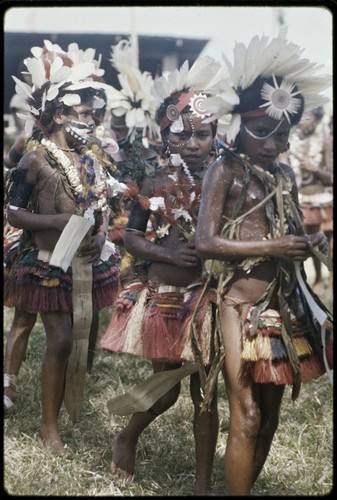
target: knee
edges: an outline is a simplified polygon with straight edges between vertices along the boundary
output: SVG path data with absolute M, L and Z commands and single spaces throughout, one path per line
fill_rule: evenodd
M 47 353 L 50 355 L 60 357 L 67 359 L 70 355 L 73 345 L 73 341 L 71 335 L 60 335 L 51 339 L 49 338 L 47 342 Z
M 246 406 L 242 405 L 239 412 L 234 412 L 231 417 L 231 425 L 236 429 L 240 428 L 240 433 L 242 438 L 247 441 L 255 441 L 260 431 L 261 418 L 259 410 L 254 406 Z

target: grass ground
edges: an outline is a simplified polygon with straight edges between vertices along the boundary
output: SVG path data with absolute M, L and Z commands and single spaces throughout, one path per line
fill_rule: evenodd
M 4 421 L 4 488 L 10 495 L 19 496 L 191 496 L 193 491 L 195 469 L 192 424 L 193 407 L 190 399 L 187 379 L 183 381 L 181 395 L 176 405 L 154 422 L 143 434 L 139 442 L 136 465 L 136 480 L 131 484 L 123 485 L 110 475 L 110 466 L 112 455 L 112 444 L 114 436 L 127 422 L 127 417 L 109 416 L 106 405 L 107 400 L 132 388 L 140 380 L 151 374 L 150 362 L 129 356 L 122 356 L 104 352 L 97 352 L 92 374 L 87 376 L 85 395 L 80 420 L 73 426 L 63 408 L 60 417 L 60 430 L 62 437 L 73 453 L 71 461 L 54 456 L 41 446 L 38 437 L 38 430 L 41 416 L 40 405 L 40 369 L 45 340 L 42 324 L 38 320 L 30 339 L 26 359 L 19 373 L 16 404 L 16 414 Z M 254 489 L 254 496 L 325 496 L 331 492 L 333 485 L 333 395 L 330 383 L 326 375 L 318 380 L 304 385 L 296 402 L 291 401 L 291 389 L 287 386 L 281 410 L 280 423 L 268 459 Z M 228 408 L 222 379 L 219 385 L 219 404 L 220 428 L 213 473 L 213 489 L 215 496 L 224 496 L 226 492 L 224 483 L 223 460 L 228 430 Z M 325 279 L 323 289 L 325 302 L 331 306 L 332 298 L 330 286 Z M 8 331 L 13 311 L 4 308 L 4 332 Z M 103 332 L 111 311 L 106 309 L 101 315 L 101 328 Z

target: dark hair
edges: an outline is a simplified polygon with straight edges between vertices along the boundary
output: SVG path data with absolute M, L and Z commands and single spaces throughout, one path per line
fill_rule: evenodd
M 261 90 L 264 84 L 267 83 L 273 86 L 273 78 L 271 77 L 268 78 L 258 77 L 251 86 L 243 90 L 238 88 L 237 92 L 240 98 L 240 102 L 235 108 L 233 112 L 236 113 L 243 113 L 257 109 L 261 105 L 265 103 L 261 97 Z M 301 94 L 297 94 L 295 98 L 300 99 L 300 107 L 296 114 L 289 114 L 290 121 L 291 125 L 296 125 L 300 120 L 302 116 L 304 108 L 304 99 Z M 283 78 L 276 76 L 275 78 L 278 84 L 282 83 Z M 295 85 L 294 91 L 298 91 L 298 89 Z

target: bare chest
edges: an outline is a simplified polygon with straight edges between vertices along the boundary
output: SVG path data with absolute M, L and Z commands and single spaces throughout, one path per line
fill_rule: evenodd
M 74 213 L 76 208 L 75 198 L 66 177 L 60 173 L 57 169 L 53 168 L 48 164 L 44 164 L 41 168 L 38 176 L 36 185 L 34 190 L 37 204 L 37 209 L 38 213 L 44 213 L 48 214 L 59 213 Z
M 225 212 L 227 216 L 231 216 L 235 213 L 234 209 L 240 205 L 241 209 L 236 208 L 241 214 L 252 209 L 261 203 L 266 198 L 266 189 L 261 181 L 253 176 L 251 178 L 248 183 L 245 183 L 242 175 L 235 175 L 229 189 L 225 207 Z

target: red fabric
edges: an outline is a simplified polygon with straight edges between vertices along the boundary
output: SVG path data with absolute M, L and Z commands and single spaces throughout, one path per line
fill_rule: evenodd
M 183 110 L 188 104 L 190 100 L 195 94 L 195 92 L 191 91 L 187 93 L 183 92 L 178 92 L 172 95 L 173 98 L 178 97 L 178 101 L 175 105 L 181 113 Z M 160 124 L 160 130 L 161 132 L 171 124 L 173 122 L 165 115 L 161 121 Z
M 265 107 L 259 107 L 258 109 L 252 110 L 246 112 L 240 113 L 240 116 L 245 118 L 254 117 L 258 117 L 263 116 L 267 114 L 266 111 L 267 108 Z

